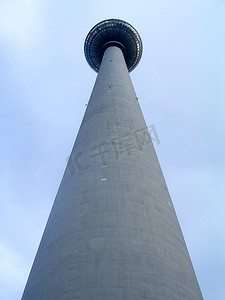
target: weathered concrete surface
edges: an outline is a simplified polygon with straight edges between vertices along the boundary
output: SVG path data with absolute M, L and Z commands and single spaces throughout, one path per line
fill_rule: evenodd
M 74 299 L 95 300 L 136 300 L 140 299 L 181 300 L 198 300 L 202 297 L 169 194 L 132 85 L 121 50 L 116 47 L 111 47 L 106 50 L 91 97 L 55 201 L 29 277 L 22 300 L 70 300 Z

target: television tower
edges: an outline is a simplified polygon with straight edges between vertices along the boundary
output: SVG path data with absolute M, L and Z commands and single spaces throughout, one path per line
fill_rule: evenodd
M 159 163 L 130 78 L 129 73 L 137 66 L 142 54 L 142 41 L 136 30 L 129 23 L 116 19 L 109 19 L 99 23 L 90 30 L 85 41 L 84 50 L 88 63 L 98 74 L 86 111 L 64 174 L 21 300 L 151 300 L 198 300 L 203 299 L 176 215 Z

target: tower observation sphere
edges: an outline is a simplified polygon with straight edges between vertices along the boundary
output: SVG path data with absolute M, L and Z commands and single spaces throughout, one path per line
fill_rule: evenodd
M 141 58 L 143 49 L 142 42 L 140 36 L 134 27 L 128 23 L 122 20 L 116 19 L 109 19 L 100 22 L 93 27 L 89 32 L 86 38 L 84 45 L 84 51 L 87 61 L 91 68 L 98 72 L 100 67 L 104 52 L 107 48 L 111 46 L 116 46 L 122 50 L 127 66 L 129 73 L 136 67 L 139 62 Z

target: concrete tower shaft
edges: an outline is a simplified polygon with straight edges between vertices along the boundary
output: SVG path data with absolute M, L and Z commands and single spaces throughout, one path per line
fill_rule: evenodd
M 112 45 L 105 50 L 96 81 L 78 134 L 51 212 L 21 300 L 68 300 L 72 299 L 83 300 L 126 300 L 148 299 L 167 300 L 203 300 L 198 284 L 165 181 L 130 78 L 126 62 L 121 48 Z

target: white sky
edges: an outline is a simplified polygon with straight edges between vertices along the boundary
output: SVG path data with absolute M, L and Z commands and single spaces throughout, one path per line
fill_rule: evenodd
M 147 124 L 154 124 L 160 139 L 160 144 L 155 146 L 194 266 L 203 295 L 205 300 L 222 300 L 225 296 L 225 236 L 224 232 L 225 222 L 224 121 L 224 62 L 225 44 L 224 37 L 225 3 L 221 0 L 171 0 L 107 1 L 93 0 L 81 1 L 67 0 L 63 1 L 43 0 L 0 0 L 0 131 L 1 135 L 0 152 L 0 180 L 1 184 L 0 213 L 0 299 L 9 300 L 20 299 L 42 234 L 69 155 L 82 119 L 96 76 L 86 62 L 83 53 L 83 44 L 88 31 L 99 21 L 109 18 L 120 18 L 132 24 L 141 35 L 144 47 L 144 52 L 140 63 L 131 75 Z

